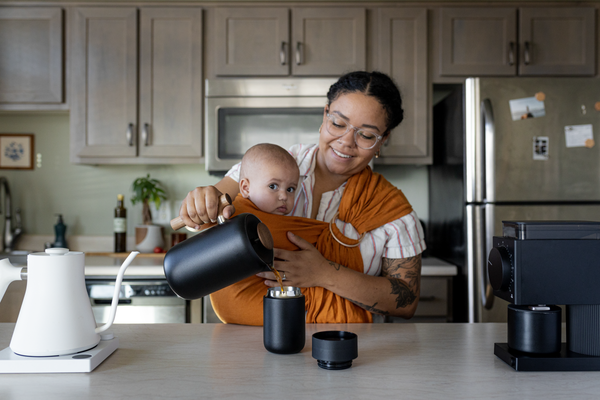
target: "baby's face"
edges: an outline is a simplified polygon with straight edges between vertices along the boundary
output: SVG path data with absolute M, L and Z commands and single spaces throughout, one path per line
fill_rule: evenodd
M 261 210 L 270 213 L 280 215 L 285 215 L 291 212 L 294 204 L 295 194 L 299 178 L 298 170 L 284 165 L 267 165 L 255 169 L 254 174 L 248 177 L 249 182 L 248 191 L 248 198 Z

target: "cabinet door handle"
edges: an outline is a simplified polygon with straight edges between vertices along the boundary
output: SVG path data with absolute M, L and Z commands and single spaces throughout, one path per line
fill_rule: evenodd
M 512 40 L 509 44 L 509 52 L 508 57 L 509 61 L 509 65 L 512 66 L 515 64 L 515 42 L 512 42 Z
M 149 125 L 150 124 L 146 123 L 143 125 L 142 134 L 142 140 L 144 144 L 144 146 L 148 146 L 149 144 Z
M 529 41 L 525 41 L 524 46 L 524 63 L 525 65 L 529 65 L 531 60 L 530 59 L 530 43 Z
M 280 53 L 280 59 L 281 65 L 286 65 L 287 61 L 287 52 L 286 50 L 287 44 L 284 40 L 281 44 Z
M 132 123 L 131 122 L 128 126 L 126 134 L 126 139 L 129 146 L 134 146 L 134 137 L 133 139 L 134 133 L 134 124 Z
M 303 64 L 303 43 L 301 42 L 297 42 L 296 51 L 296 65 L 300 65 Z

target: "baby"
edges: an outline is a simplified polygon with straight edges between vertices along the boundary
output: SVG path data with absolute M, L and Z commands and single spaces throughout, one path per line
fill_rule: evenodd
M 299 179 L 299 169 L 295 160 L 285 149 L 273 144 L 264 143 L 253 146 L 244 155 L 241 162 L 239 188 L 241 195 L 249 200 L 262 211 L 278 215 L 285 215 L 291 212 L 294 204 L 295 194 Z

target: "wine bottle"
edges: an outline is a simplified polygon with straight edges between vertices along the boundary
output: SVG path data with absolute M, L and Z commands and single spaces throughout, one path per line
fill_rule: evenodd
M 126 252 L 127 223 L 126 217 L 127 211 L 124 205 L 124 197 L 121 193 L 117 197 L 117 205 L 114 212 L 114 238 L 115 236 L 114 252 L 117 253 Z

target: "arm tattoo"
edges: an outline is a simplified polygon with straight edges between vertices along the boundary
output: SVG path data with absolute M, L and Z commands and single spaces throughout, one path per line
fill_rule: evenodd
M 412 304 L 417 298 L 414 292 L 410 290 L 406 283 L 398 279 L 390 279 L 388 278 L 391 284 L 392 288 L 391 294 L 397 294 L 398 296 L 396 299 L 396 308 L 402 308 Z
M 400 279 L 407 283 L 409 288 L 414 289 L 419 287 L 421 270 L 421 258 L 419 254 L 418 256 L 402 259 L 390 259 L 384 258 L 382 264 L 382 276 L 390 278 L 395 278 Z
M 396 308 L 403 308 L 412 305 L 418 298 L 418 294 L 420 290 L 421 262 L 421 255 L 403 259 L 392 259 L 384 258 L 382 261 L 382 276 L 387 278 L 391 285 L 391 295 L 398 295 L 395 299 L 396 303 Z M 390 312 L 377 308 L 378 302 L 375 302 L 372 306 L 344 297 L 349 301 L 370 312 L 385 315 L 390 315 Z M 338 263 L 329 261 L 330 265 L 339 271 L 343 266 Z
M 391 259 L 383 258 L 382 275 L 389 279 L 392 287 L 391 294 L 397 295 L 396 300 L 397 308 L 405 307 L 414 303 L 417 298 L 420 291 L 421 259 L 421 255 L 403 259 Z
M 391 294 L 397 294 L 396 303 L 396 308 L 403 308 L 413 304 L 417 297 L 414 292 L 410 290 L 406 284 L 402 281 L 398 279 L 393 279 L 388 278 L 391 284 L 392 288 Z M 387 311 L 376 308 L 377 302 L 371 306 L 348 298 L 345 298 L 348 300 L 366 310 L 370 312 L 379 314 L 384 315 L 391 315 Z
M 339 271 L 340 270 L 342 266 L 341 264 L 330 261 L 329 260 L 329 264 L 337 270 Z
M 379 309 L 375 307 L 378 303 L 377 302 L 371 306 L 346 298 L 346 299 L 364 309 L 372 313 L 374 313 L 384 315 L 389 315 L 390 313 L 386 311 Z

